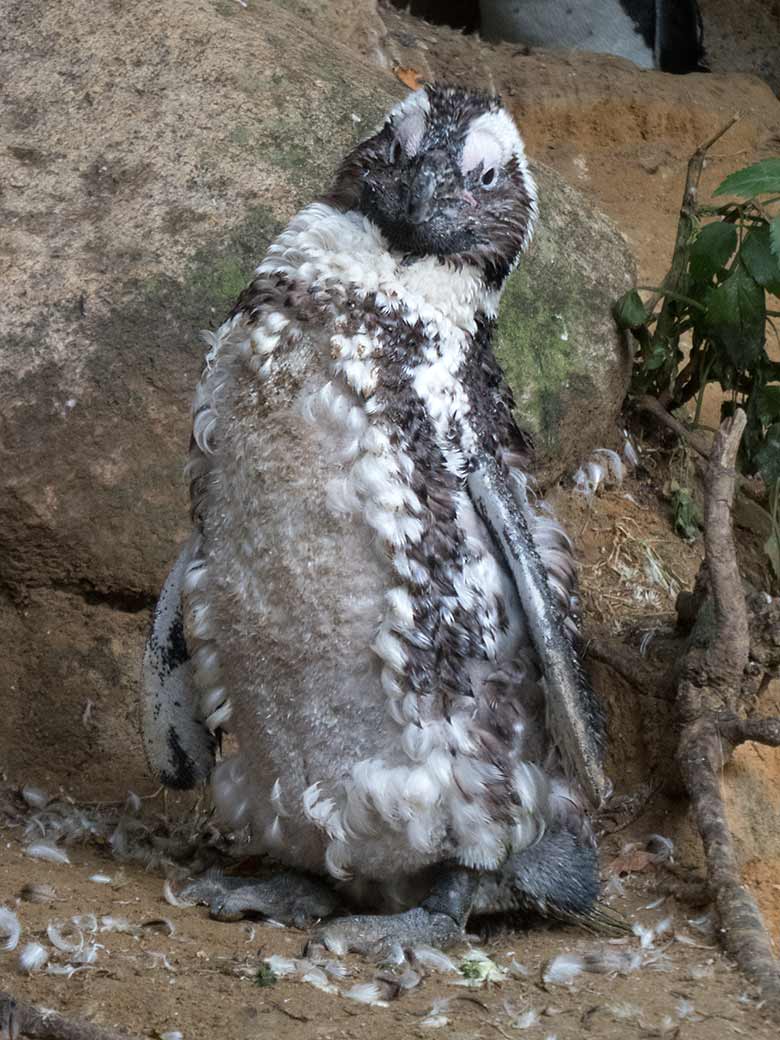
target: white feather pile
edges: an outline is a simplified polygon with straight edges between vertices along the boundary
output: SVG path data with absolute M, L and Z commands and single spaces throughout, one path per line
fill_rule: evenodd
M 624 435 L 623 458 L 629 470 L 637 467 L 639 463 L 639 454 L 630 437 L 628 431 L 624 430 Z
M 112 884 L 113 879 L 108 875 L 100 873 L 97 873 L 90 876 L 88 880 L 94 883 L 105 885 L 108 885 Z
M 32 858 L 59 864 L 70 864 L 70 859 L 66 851 L 60 848 L 50 841 L 42 840 L 33 842 L 24 848 L 24 854 Z
M 8 952 L 14 950 L 18 944 L 21 934 L 22 929 L 17 915 L 10 909 L 4 906 L 0 906 L 0 935 L 5 937 L 4 941 L 0 944 L 0 951 Z
M 53 886 L 46 884 L 29 883 L 22 887 L 20 898 L 24 901 L 34 903 L 48 903 L 57 899 L 56 891 Z
M 84 931 L 96 932 L 98 928 L 97 916 L 93 913 L 84 913 L 86 914 L 75 915 L 71 918 L 71 922 L 78 928 Z
M 422 981 L 422 975 L 411 969 L 407 969 L 398 977 L 396 981 L 401 990 L 408 991 L 417 987 Z
M 589 499 L 603 487 L 621 485 L 627 472 L 635 468 L 639 461 L 638 455 L 626 431 L 622 456 L 612 449 L 602 448 L 594 449 L 591 458 L 578 469 L 574 477 L 574 490 Z
M 283 957 L 279 955 L 272 955 L 271 957 L 266 958 L 264 962 L 277 978 L 283 978 L 297 974 L 299 969 L 299 962 L 293 959 Z
M 153 967 L 163 967 L 166 971 L 176 974 L 176 969 L 170 962 L 164 952 L 158 951 L 147 951 L 146 955 Z
M 400 943 L 395 942 L 391 944 L 387 953 L 382 955 L 381 963 L 385 965 L 400 966 L 408 962 L 404 951 Z
M 631 927 L 634 934 L 640 941 L 641 948 L 646 950 L 652 948 L 656 940 L 671 931 L 672 925 L 672 921 L 671 916 L 663 919 L 655 925 L 648 928 L 637 922 Z
M 691 966 L 688 973 L 688 977 L 696 982 L 715 977 L 715 970 L 714 964 L 711 960 L 705 963 Z
M 412 962 L 422 966 L 430 971 L 441 973 L 447 973 L 458 974 L 458 968 L 450 958 L 440 950 L 427 946 L 419 946 L 412 949 Z
M 47 927 L 47 935 L 53 946 L 60 951 L 71 954 L 79 953 L 84 947 L 84 936 L 80 929 L 71 923 L 66 925 L 56 921 L 51 921 Z
M 99 949 L 104 949 L 103 944 L 92 943 L 84 945 L 83 949 L 74 954 L 71 959 L 73 964 L 90 965 L 96 962 Z
M 640 969 L 643 964 L 643 957 L 641 951 L 605 947 L 585 952 L 583 958 L 583 966 L 585 971 L 595 974 L 627 975 Z
M 531 1008 L 525 1012 L 512 1022 L 512 1029 L 525 1030 L 538 1025 L 540 1018 L 539 1014 L 535 1009 Z
M 339 990 L 333 983 L 329 981 L 327 976 L 323 970 L 315 966 L 311 966 L 302 976 L 302 981 L 311 985 L 325 992 L 333 994 L 338 994 Z
M 183 1032 L 176 1030 L 171 1030 L 159 1034 L 160 1040 L 183 1040 Z
M 697 1014 L 693 1002 L 684 998 L 680 999 L 676 1007 L 676 1012 L 679 1019 L 689 1021 L 693 1023 L 699 1022 L 703 1020 L 701 1015 Z
M 140 813 L 142 806 L 142 800 L 134 791 L 128 791 L 125 805 L 127 811 L 133 815 L 136 815 Z
M 585 970 L 583 957 L 574 953 L 564 953 L 556 956 L 545 967 L 542 974 L 543 982 L 548 985 L 571 985 L 576 978 Z
M 386 999 L 383 999 L 384 993 L 378 982 L 369 982 L 367 983 L 357 983 L 348 990 L 343 991 L 343 996 L 357 1002 L 374 1006 L 387 1008 L 389 1004 Z
M 439 999 L 434 1001 L 430 1010 L 424 1018 L 420 1021 L 419 1025 L 424 1028 L 441 1028 L 449 1025 L 449 1018 L 446 1017 L 445 1012 L 449 1009 L 450 999 Z
M 319 966 L 323 968 L 327 974 L 335 978 L 346 978 L 351 975 L 351 971 L 347 966 L 338 961 L 329 960 L 322 963 Z
M 35 809 L 44 809 L 51 799 L 49 795 L 40 788 L 30 784 L 25 784 L 21 790 L 21 796 L 28 806 Z
M 69 978 L 80 971 L 86 970 L 86 966 L 78 968 L 71 964 L 62 964 L 51 962 L 46 967 L 47 974 L 58 976 L 63 976 Z
M 47 951 L 40 943 L 34 942 L 30 942 L 23 947 L 19 954 L 19 960 L 20 970 L 26 974 L 30 974 L 43 967 L 49 959 L 49 955 Z
M 194 907 L 196 903 L 182 899 L 174 892 L 170 880 L 165 880 L 163 887 L 163 897 L 168 904 L 178 908 Z
M 137 927 L 130 924 L 129 920 L 125 916 L 108 915 L 100 917 L 100 933 L 113 932 L 132 934 L 136 934 L 138 931 Z
M 508 964 L 507 969 L 512 976 L 516 978 L 526 978 L 530 975 L 530 971 L 526 966 L 519 962 L 513 957 Z

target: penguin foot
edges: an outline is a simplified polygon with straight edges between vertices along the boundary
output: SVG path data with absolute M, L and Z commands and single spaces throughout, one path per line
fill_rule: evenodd
M 471 911 L 478 882 L 478 874 L 463 867 L 450 867 L 443 871 L 428 897 L 421 906 L 396 915 L 358 915 L 334 920 L 317 929 L 306 950 L 321 946 L 338 955 L 351 952 L 382 957 L 394 945 L 399 944 L 403 947 L 426 945 L 442 948 L 454 945 L 465 937 L 465 926 Z
M 322 882 L 291 872 L 283 871 L 264 879 L 225 875 L 220 872 L 208 872 L 185 885 L 178 894 L 180 899 L 208 905 L 211 918 L 223 921 L 236 921 L 248 915 L 258 915 L 297 928 L 304 929 L 319 920 L 334 914 L 341 904 L 337 894 Z
M 336 919 L 317 930 L 307 946 L 307 957 L 320 946 L 337 955 L 353 952 L 381 959 L 397 943 L 403 948 L 424 945 L 445 948 L 464 939 L 464 928 L 446 914 L 430 913 L 421 906 L 399 914 L 374 916 L 362 915 Z

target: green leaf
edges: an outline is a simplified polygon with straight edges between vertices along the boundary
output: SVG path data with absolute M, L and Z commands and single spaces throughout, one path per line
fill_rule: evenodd
M 776 295 L 780 292 L 780 262 L 772 251 L 770 239 L 770 227 L 768 223 L 764 222 L 750 230 L 743 243 L 740 252 L 740 256 L 753 279 L 761 286 Z
M 716 221 L 703 227 L 690 248 L 690 272 L 697 281 L 708 281 L 725 266 L 736 248 L 737 242 L 737 231 L 734 224 L 721 221 Z
M 266 962 L 262 962 L 257 970 L 255 977 L 255 984 L 260 987 L 268 987 L 274 985 L 277 980 L 277 976 L 271 967 Z
M 764 544 L 763 549 L 770 561 L 776 578 L 780 580 L 780 538 L 777 533 L 772 533 Z
M 776 215 L 770 223 L 770 246 L 773 254 L 778 260 L 780 263 L 780 214 Z
M 759 357 L 764 349 L 766 316 L 764 291 L 753 279 L 741 263 L 736 263 L 727 277 L 710 295 L 706 322 L 707 328 L 712 338 L 721 345 L 736 368 L 741 369 L 749 368 Z
M 730 175 L 722 182 L 714 192 L 714 196 L 723 195 L 734 195 L 739 197 L 748 198 L 767 193 L 780 193 L 780 158 L 770 158 L 754 164 Z
M 692 541 L 698 536 L 699 530 L 703 525 L 703 519 L 700 510 L 688 489 L 673 483 L 671 490 L 674 531 L 687 541 Z
M 768 425 L 780 421 L 780 385 L 774 384 L 761 386 L 756 404 L 757 412 L 759 418 L 762 425 Z
M 646 323 L 649 316 L 640 296 L 636 290 L 632 289 L 623 295 L 614 305 L 613 312 L 616 322 L 621 328 L 628 329 L 635 328 Z
M 755 454 L 755 458 L 760 474 L 768 485 L 780 480 L 780 422 L 775 422 L 767 431 L 762 444 Z
M 667 350 L 660 344 L 656 344 L 647 358 L 645 363 L 645 367 L 648 371 L 652 371 L 661 367 L 667 362 L 669 355 Z

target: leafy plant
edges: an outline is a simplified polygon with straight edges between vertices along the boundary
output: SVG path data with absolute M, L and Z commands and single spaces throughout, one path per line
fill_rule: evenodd
M 695 401 L 694 426 L 699 422 L 705 386 L 716 382 L 723 391 L 722 418 L 741 406 L 748 417 L 740 451 L 739 465 L 744 475 L 760 475 L 767 486 L 772 531 L 765 547 L 776 577 L 780 579 L 780 362 L 772 359 L 767 350 L 767 328 L 780 341 L 773 320 L 780 312 L 770 309 L 767 298 L 780 292 L 780 158 L 768 159 L 731 174 L 715 189 L 714 196 L 733 196 L 738 200 L 702 207 L 696 203 L 697 188 L 706 150 L 721 134 L 697 151 L 689 164 L 685 193 L 671 267 L 662 285 L 644 300 L 637 289 L 626 293 L 615 305 L 615 318 L 623 328 L 630 329 L 638 345 L 631 389 L 636 394 L 654 396 L 668 412 Z M 689 334 L 690 350 L 684 350 L 681 339 Z
M 698 536 L 703 523 L 701 512 L 688 488 L 681 486 L 678 482 L 673 480 L 670 484 L 669 491 L 672 506 L 673 524 L 676 533 L 686 541 L 694 541 Z
M 255 985 L 262 987 L 268 987 L 274 985 L 277 981 L 278 977 L 270 966 L 266 962 L 262 962 L 257 969 L 255 977 Z

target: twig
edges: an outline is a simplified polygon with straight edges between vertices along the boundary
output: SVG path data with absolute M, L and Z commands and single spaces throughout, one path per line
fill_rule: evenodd
M 709 455 L 702 443 L 698 440 L 688 428 L 663 407 L 659 400 L 649 395 L 643 395 L 633 401 L 634 406 L 638 409 L 651 415 L 660 423 L 683 440 L 700 456 L 704 459 L 708 459 Z
M 310 1022 L 311 1018 L 308 1016 L 294 1012 L 286 1008 L 279 1002 L 272 1000 L 266 1000 L 267 1004 L 280 1012 L 284 1015 L 292 1020 L 300 1022 Z
M 104 1028 L 84 1020 L 67 1018 L 52 1010 L 38 1008 L 15 998 L 9 993 L 0 991 L 0 1040 L 15 1040 L 22 1037 L 34 1038 L 34 1040 L 141 1040 L 127 1033 Z
M 745 413 L 740 409 L 722 424 L 711 451 L 705 489 L 705 557 L 712 600 L 712 617 L 705 605 L 697 620 L 678 684 L 678 708 L 682 729 L 677 755 L 705 852 L 709 885 L 720 916 L 722 941 L 741 969 L 759 988 L 765 1009 L 780 1021 L 780 966 L 773 956 L 771 941 L 754 898 L 742 883 L 720 786 L 720 774 L 734 747 L 746 740 L 756 740 L 776 746 L 780 745 L 780 720 L 743 720 L 735 713 L 750 647 L 747 608 L 737 565 L 731 515 L 736 481 L 735 464 L 739 445 L 746 423 Z
M 708 150 L 735 124 L 739 117 L 735 116 L 708 140 L 697 148 L 688 163 L 686 178 L 671 267 L 659 293 L 644 304 L 649 314 L 663 297 L 664 301 L 656 326 L 656 334 L 662 334 L 669 338 L 675 319 L 666 293 L 676 293 L 688 264 L 688 256 L 696 220 L 696 203 L 699 182 Z
M 610 668 L 626 682 L 645 696 L 669 701 L 674 700 L 675 695 L 671 685 L 669 676 L 658 674 L 658 670 L 646 663 L 640 654 L 618 641 L 609 641 L 601 639 L 589 639 L 585 648 L 586 657 L 604 664 Z

